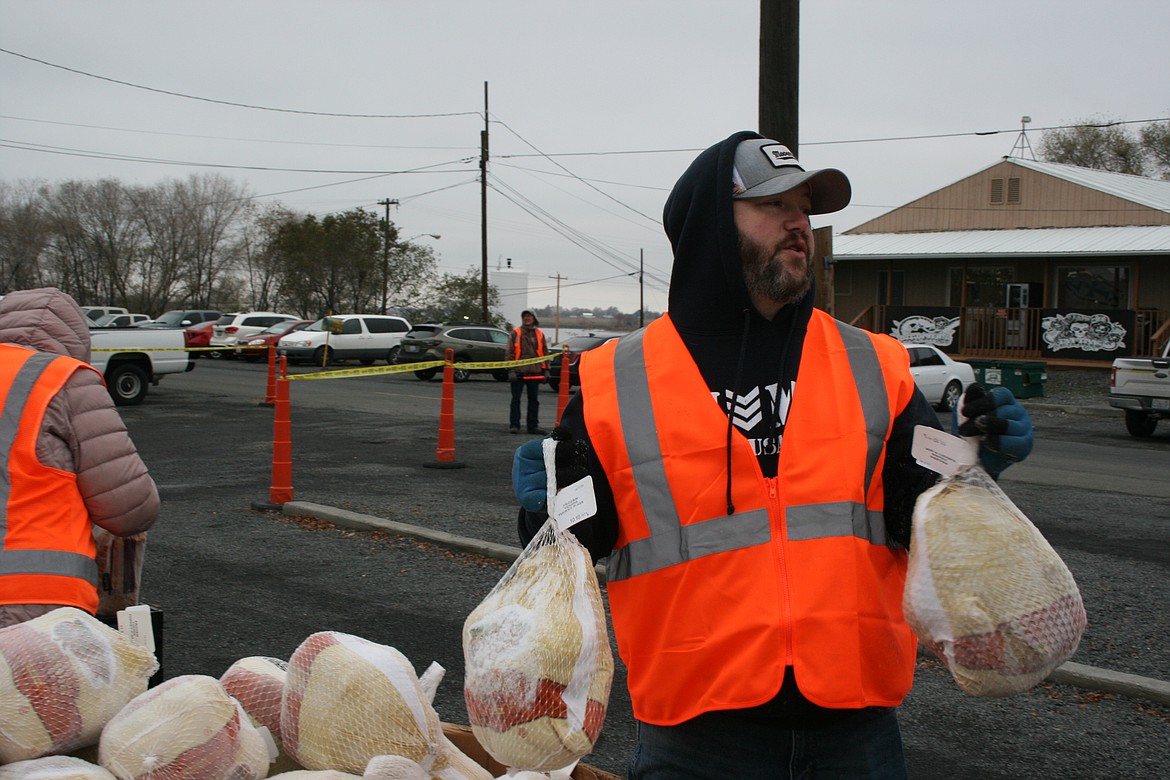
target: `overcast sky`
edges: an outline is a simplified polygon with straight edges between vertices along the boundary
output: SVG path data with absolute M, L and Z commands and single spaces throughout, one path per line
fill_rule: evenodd
M 460 273 L 481 266 L 479 147 L 487 82 L 490 145 L 488 267 L 507 261 L 529 272 L 528 305 L 541 306 L 560 300 L 562 306 L 638 308 L 637 268 L 644 253 L 646 308 L 664 311 L 671 255 L 659 221 L 668 189 L 701 148 L 757 123 L 759 0 L 409 0 L 0 0 L 0 142 L 0 179 L 109 179 L 144 184 L 215 171 L 246 186 L 257 199 L 320 215 L 363 207 L 383 215 L 380 199 L 399 200 L 390 213 L 403 238 L 429 232 L 443 271 Z M 1032 116 L 1028 141 L 1038 147 L 1042 129 L 1091 118 L 1132 121 L 1170 117 L 1170 4 L 1163 0 L 982 0 L 976 4 L 925 0 L 814 0 L 801 5 L 800 158 L 806 167 L 839 167 L 853 180 L 853 205 L 813 222 L 840 232 L 973 173 L 1012 153 L 1024 115 Z

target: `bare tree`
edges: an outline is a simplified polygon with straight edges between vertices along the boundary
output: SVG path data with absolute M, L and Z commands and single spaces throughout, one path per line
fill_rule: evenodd
M 218 174 L 191 175 L 175 189 L 177 198 L 192 220 L 192 231 L 189 236 L 189 256 L 183 279 L 184 296 L 187 303 L 197 306 L 209 306 L 216 295 L 223 276 L 236 269 L 239 258 L 239 236 L 250 213 L 250 193 L 245 185 L 237 184 Z
M 1150 158 L 1153 168 L 1158 171 L 1160 178 L 1165 179 L 1170 179 L 1170 120 L 1149 124 L 1142 128 L 1140 135 L 1141 144 Z
M 45 203 L 53 238 L 49 245 L 50 265 L 49 273 L 59 287 L 83 304 L 95 302 L 126 306 L 127 282 L 141 236 L 140 226 L 134 218 L 130 200 L 118 181 L 106 179 L 95 182 L 67 181 L 47 191 Z
M 23 181 L 12 187 L 0 181 L 0 292 L 37 287 L 44 284 L 40 266 L 40 259 L 48 245 L 51 234 L 43 206 L 40 182 Z
M 1042 135 L 1038 150 L 1042 158 L 1049 162 L 1063 163 L 1088 168 L 1135 175 L 1145 175 L 1145 153 L 1140 142 L 1130 135 L 1124 127 L 1107 120 L 1086 120 L 1072 126 L 1047 130 Z

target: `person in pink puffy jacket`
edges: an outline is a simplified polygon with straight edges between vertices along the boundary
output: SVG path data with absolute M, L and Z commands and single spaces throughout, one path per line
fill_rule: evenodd
M 94 525 L 120 538 L 143 533 L 153 525 L 161 508 L 158 492 L 107 391 L 102 376 L 89 365 L 91 348 L 88 324 L 75 300 L 55 287 L 9 292 L 0 303 L 0 454 L 4 464 L 0 484 L 0 628 L 32 619 L 64 605 L 97 612 L 99 576 L 94 539 Z

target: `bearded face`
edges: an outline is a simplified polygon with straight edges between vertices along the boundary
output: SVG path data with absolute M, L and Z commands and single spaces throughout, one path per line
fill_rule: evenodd
M 752 298 L 770 301 L 782 307 L 800 300 L 810 291 L 813 278 L 811 260 L 813 242 L 811 233 L 803 234 L 799 233 L 789 234 L 777 241 L 758 242 L 740 231 L 737 243 L 745 285 Z

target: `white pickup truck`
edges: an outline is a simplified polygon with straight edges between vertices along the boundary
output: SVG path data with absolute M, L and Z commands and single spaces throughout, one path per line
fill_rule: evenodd
M 150 385 L 158 383 L 165 374 L 188 372 L 194 368 L 192 353 L 185 351 L 186 342 L 183 328 L 155 329 L 128 327 L 90 330 L 92 350 L 91 364 L 103 374 L 108 389 L 116 406 L 138 405 L 146 396 Z
M 1170 341 L 1163 348 L 1161 357 L 1151 358 L 1119 358 L 1114 360 L 1111 373 L 1109 406 L 1124 410 L 1127 431 L 1134 437 L 1147 437 L 1153 434 L 1159 420 L 1170 419 Z

